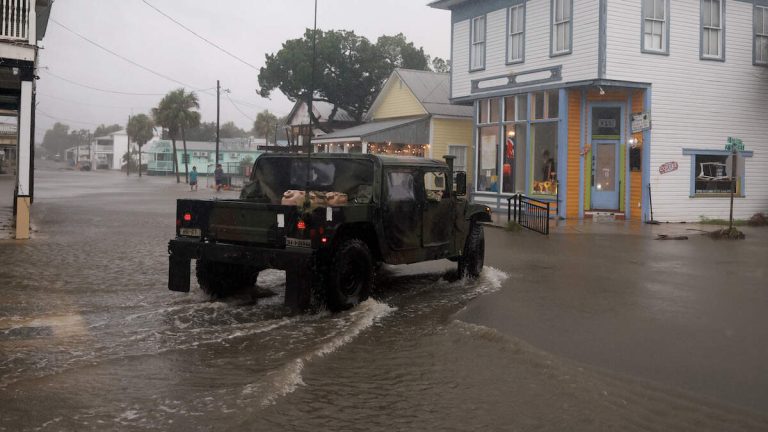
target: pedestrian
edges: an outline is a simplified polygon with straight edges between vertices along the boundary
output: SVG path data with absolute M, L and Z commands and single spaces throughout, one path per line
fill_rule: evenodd
M 214 175 L 216 188 L 216 191 L 219 192 L 223 186 L 223 179 L 224 175 L 223 171 L 222 166 L 221 164 L 216 164 L 216 167 L 214 171 Z
M 189 180 L 190 190 L 195 192 L 198 188 L 198 173 L 196 167 L 197 166 L 193 166 L 191 171 L 190 174 Z

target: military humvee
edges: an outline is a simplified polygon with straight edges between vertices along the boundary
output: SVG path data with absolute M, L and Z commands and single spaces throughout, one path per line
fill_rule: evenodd
M 304 310 L 323 302 L 333 311 L 344 310 L 367 298 L 373 288 L 375 271 L 379 264 L 407 264 L 440 259 L 457 261 L 459 276 L 477 277 L 484 265 L 484 238 L 482 222 L 490 222 L 490 208 L 468 203 L 466 199 L 466 173 L 453 173 L 453 156 L 445 156 L 445 162 L 413 157 L 391 157 L 362 154 L 320 154 L 310 155 L 264 154 L 256 160 L 249 181 L 243 188 L 240 199 L 212 200 L 178 199 L 176 238 L 170 241 L 169 290 L 187 292 L 190 288 L 190 261 L 196 259 L 196 274 L 200 287 L 212 297 L 222 297 L 254 285 L 259 272 L 267 268 L 286 270 L 285 304 L 295 310 Z

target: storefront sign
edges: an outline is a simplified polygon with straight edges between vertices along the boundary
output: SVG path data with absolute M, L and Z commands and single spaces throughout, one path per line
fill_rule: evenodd
M 737 151 L 743 151 L 745 150 L 745 146 L 742 140 L 738 138 L 730 137 L 728 137 L 727 142 L 725 146 L 725 150 L 728 151 L 734 151 L 734 149 Z
M 631 125 L 633 133 L 641 132 L 647 130 L 651 128 L 651 116 L 650 112 L 644 112 L 642 113 L 633 113 Z
M 662 164 L 659 168 L 659 173 L 663 175 L 664 174 L 675 171 L 679 168 L 678 163 L 673 161 L 674 162 L 669 162 Z

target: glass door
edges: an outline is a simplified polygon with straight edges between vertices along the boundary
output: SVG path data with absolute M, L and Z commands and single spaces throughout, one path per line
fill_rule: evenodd
M 619 162 L 618 153 L 618 142 L 602 142 L 598 141 L 592 143 L 593 157 L 592 205 L 592 209 L 615 210 L 619 209 L 619 189 L 618 185 L 619 181 L 618 166 Z

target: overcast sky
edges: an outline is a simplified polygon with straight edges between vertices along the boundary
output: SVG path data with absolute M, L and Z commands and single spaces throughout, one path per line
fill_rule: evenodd
M 255 92 L 258 86 L 257 71 L 198 39 L 139 0 L 55 0 L 39 60 L 37 139 L 58 119 L 74 128 L 95 129 L 97 124 L 125 123 L 129 114 L 148 113 L 164 94 L 180 85 L 143 70 L 92 45 L 53 22 L 54 20 L 113 51 L 146 67 L 190 86 L 198 91 L 203 121 L 215 121 L 215 80 L 220 79 L 223 87 L 231 90 L 230 97 L 248 104 L 236 107 L 223 95 L 221 105 L 221 122 L 233 121 L 243 129 L 250 130 L 257 113 L 265 108 L 279 115 L 287 114 L 292 105 L 278 90 L 270 99 L 262 99 Z M 277 52 L 285 40 L 300 37 L 313 22 L 313 0 L 146 0 L 151 4 L 201 35 L 257 67 L 263 66 L 265 54 Z M 423 46 L 429 55 L 448 58 L 450 47 L 450 16 L 448 12 L 428 8 L 426 0 L 318 0 L 318 28 L 351 30 L 374 41 L 379 35 L 403 33 L 418 46 Z M 110 94 L 80 87 L 57 77 L 93 87 L 113 91 L 161 95 L 145 96 Z

